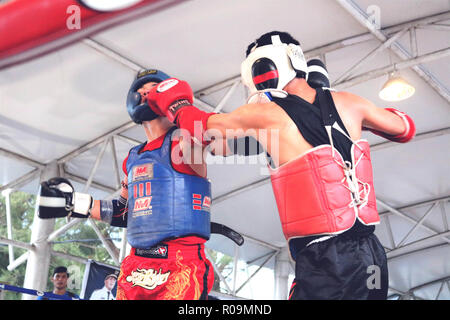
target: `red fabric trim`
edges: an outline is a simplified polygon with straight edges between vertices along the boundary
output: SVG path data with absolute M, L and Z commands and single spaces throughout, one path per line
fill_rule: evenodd
M 126 165 L 128 158 L 129 155 L 127 155 L 127 156 L 124 160 L 122 164 L 122 169 L 125 175 L 127 176 L 128 174 L 127 170 Z
M 257 76 L 253 77 L 253 80 L 254 84 L 259 84 L 269 80 L 271 80 L 279 77 L 278 72 L 277 70 L 273 70 Z
M 67 26 L 67 20 L 71 21 L 73 11 L 67 10 L 70 6 L 74 5 L 80 8 L 81 31 L 82 30 L 100 22 L 136 9 L 159 0 L 146 0 L 130 8 L 114 12 L 102 13 L 88 9 L 83 6 L 76 0 L 41 0 L 37 1 L 33 0 L 15 0 L 0 6 L 0 59 L 16 54 L 80 31 L 80 29 L 69 30 Z
M 145 151 L 152 151 L 161 147 L 164 141 L 166 134 L 164 134 L 159 137 L 146 144 L 139 152 L 139 154 L 140 154 Z
M 139 153 L 141 153 L 145 151 L 152 151 L 161 147 L 164 141 L 166 134 L 165 134 L 146 144 Z M 172 166 L 176 171 L 181 173 L 190 175 L 199 176 L 190 166 L 183 163 L 178 164 L 174 164 L 172 160 Z M 181 148 L 177 148 L 179 143 L 179 141 L 173 141 L 172 144 L 171 148 L 171 152 L 173 152 L 176 147 L 180 153 L 181 158 L 182 154 Z M 127 174 L 126 169 L 126 162 L 128 158 L 128 155 L 127 157 L 123 163 L 123 169 L 125 173 L 126 174 Z

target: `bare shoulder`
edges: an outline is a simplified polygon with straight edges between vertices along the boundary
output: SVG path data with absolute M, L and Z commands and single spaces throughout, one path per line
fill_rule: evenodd
M 237 116 L 243 117 L 252 122 L 257 122 L 255 123 L 263 122 L 269 124 L 273 120 L 275 112 L 279 112 L 280 108 L 273 102 L 268 102 L 264 103 L 257 103 L 247 104 L 243 105 L 232 112 Z
M 249 113 L 253 114 L 260 113 L 264 111 L 268 111 L 273 110 L 276 106 L 277 105 L 273 102 L 269 102 L 265 103 L 256 103 L 246 104 L 241 106 L 235 110 L 241 113 Z
M 352 109 L 356 111 L 357 110 L 362 112 L 366 112 L 368 108 L 375 107 L 375 105 L 370 101 L 362 97 L 352 93 L 345 91 L 340 91 L 338 92 L 331 92 L 334 101 L 337 107 L 348 109 Z
M 354 104 L 364 104 L 368 102 L 370 102 L 369 101 L 360 96 L 357 95 L 346 91 L 337 91 L 335 92 L 331 92 L 333 99 L 333 100 L 344 103 L 349 104 L 349 103 Z

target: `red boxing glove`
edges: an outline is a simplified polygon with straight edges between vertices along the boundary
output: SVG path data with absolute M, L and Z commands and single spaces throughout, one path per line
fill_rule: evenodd
M 191 88 L 187 82 L 174 78 L 170 78 L 160 83 L 151 89 L 147 95 L 147 100 L 150 107 L 153 111 L 159 115 L 167 117 L 171 122 L 175 122 L 178 112 L 184 107 L 193 105 L 193 93 Z
M 180 128 L 186 130 L 202 144 L 207 144 L 203 136 L 206 129 L 206 124 L 209 117 L 216 113 L 207 113 L 198 109 L 193 106 L 193 93 L 189 84 L 185 81 L 179 80 L 175 78 L 169 78 L 151 89 L 147 96 L 147 100 L 150 107 L 154 112 L 160 115 L 165 116 L 172 122 L 176 124 Z
M 402 119 L 404 123 L 406 128 L 404 132 L 398 135 L 390 135 L 381 131 L 373 129 L 363 127 L 363 130 L 368 130 L 377 135 L 392 141 L 400 143 L 405 143 L 411 141 L 415 135 L 416 131 L 414 122 L 411 117 L 404 113 L 400 111 L 393 108 L 385 108 L 385 110 L 389 111 L 397 115 Z

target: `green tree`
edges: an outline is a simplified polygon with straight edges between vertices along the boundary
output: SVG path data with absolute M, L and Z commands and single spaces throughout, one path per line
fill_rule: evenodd
M 89 224 L 85 222 L 71 229 L 55 239 L 52 245 L 53 250 L 74 256 L 89 259 L 108 264 L 115 264 L 98 238 L 95 232 Z M 29 243 L 31 238 L 31 233 L 36 201 L 36 197 L 27 193 L 16 191 L 10 194 L 11 215 L 13 234 L 13 239 L 19 241 Z M 24 280 L 26 268 L 26 263 L 24 263 L 12 271 L 6 270 L 9 263 L 9 258 L 8 245 L 0 245 L 0 282 L 22 287 Z M 85 264 L 52 255 L 50 263 L 50 268 L 48 276 L 47 290 L 52 290 L 53 286 L 50 280 L 51 274 L 55 267 L 62 265 L 80 271 L 72 276 L 83 277 Z M 0 237 L 6 238 L 7 234 L 6 219 L 6 207 L 5 198 L 0 196 Z M 120 228 L 115 228 L 101 222 L 96 225 L 105 237 L 118 239 L 121 235 Z M 81 289 L 81 279 L 71 279 L 71 284 L 76 286 L 69 291 L 79 294 Z M 8 300 L 21 299 L 21 294 L 10 292 L 6 292 L 4 298 Z M 65 218 L 56 219 L 55 230 L 67 223 Z M 14 248 L 15 259 L 27 251 L 19 248 Z
M 227 255 L 218 252 L 208 248 L 206 250 L 216 266 L 219 272 L 223 275 L 225 279 L 229 276 L 231 272 L 225 275 L 224 272 L 233 268 L 233 258 Z M 220 285 L 221 281 L 215 269 L 214 272 L 214 282 L 212 290 L 214 291 L 221 292 Z
M 11 218 L 13 233 L 13 239 L 24 242 L 30 242 L 31 230 L 35 207 L 35 196 L 21 192 L 12 192 L 10 195 Z M 8 272 L 7 267 L 9 264 L 9 257 L 8 246 L 4 245 L 0 245 L 0 282 L 4 282 L 16 286 L 22 286 L 23 284 L 25 274 L 26 264 L 23 264 L 14 270 Z M 6 216 L 6 205 L 4 197 L 0 197 L 0 236 L 5 237 L 7 236 Z M 20 294 L 12 292 L 5 292 L 5 299 L 20 299 Z M 19 248 L 14 248 L 15 259 L 27 251 Z

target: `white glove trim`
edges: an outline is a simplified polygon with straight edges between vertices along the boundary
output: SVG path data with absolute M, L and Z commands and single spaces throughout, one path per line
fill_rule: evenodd
M 53 208 L 58 207 L 63 207 L 63 209 L 66 205 L 66 201 L 64 197 L 53 197 L 39 196 L 38 199 L 38 206 L 51 207 Z
M 77 192 L 74 192 L 73 197 L 72 203 L 73 207 L 73 212 L 76 213 L 80 214 L 89 215 L 92 204 L 92 197 L 88 194 L 81 193 Z

